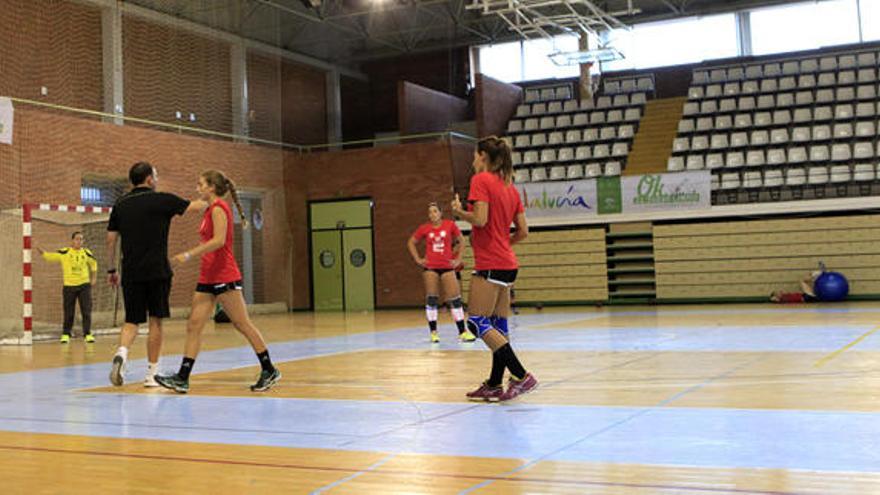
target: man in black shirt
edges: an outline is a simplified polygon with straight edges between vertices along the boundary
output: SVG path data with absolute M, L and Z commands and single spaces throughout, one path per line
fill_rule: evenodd
M 171 219 L 175 216 L 194 211 L 203 211 L 207 206 L 204 201 L 189 201 L 172 194 L 155 191 L 158 179 L 156 168 L 146 162 L 138 162 L 131 167 L 129 174 L 133 189 L 118 200 L 113 207 L 108 224 L 107 249 L 109 256 L 109 282 L 113 285 L 119 285 L 119 275 L 116 271 L 115 255 L 118 236 L 122 236 L 122 282 L 125 310 L 125 323 L 121 331 L 119 348 L 113 359 L 110 380 L 113 385 L 120 386 L 124 383 L 124 370 L 129 348 L 136 337 L 139 324 L 149 321 L 149 333 L 147 346 L 149 367 L 144 382 L 145 387 L 158 386 L 153 378 L 157 372 L 162 340 L 162 319 L 170 316 L 169 297 L 173 272 L 168 261 L 168 236 Z

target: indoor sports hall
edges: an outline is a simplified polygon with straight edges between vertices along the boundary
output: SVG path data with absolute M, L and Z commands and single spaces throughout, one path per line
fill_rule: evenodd
M 880 0 L 0 0 L 0 319 L 0 493 L 5 494 L 688 494 L 880 495 L 880 69 Z

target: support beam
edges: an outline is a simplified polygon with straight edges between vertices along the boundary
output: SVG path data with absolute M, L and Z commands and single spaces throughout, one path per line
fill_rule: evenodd
M 342 130 L 341 88 L 340 75 L 339 71 L 328 71 L 326 74 L 326 102 L 327 108 L 326 112 L 327 126 L 327 143 L 337 143 L 343 140 Z
M 751 39 L 750 11 L 741 11 L 736 13 L 737 38 L 738 54 L 740 56 L 749 56 L 753 55 L 753 49 Z
M 233 134 L 240 136 L 249 136 L 249 128 L 248 113 L 249 109 L 248 94 L 247 63 L 247 50 L 243 43 L 233 43 L 230 47 L 230 72 L 232 96 L 231 101 L 232 107 L 233 129 Z
M 103 112 L 124 115 L 124 84 L 123 61 L 122 32 L 122 11 L 116 3 L 102 8 L 102 42 L 103 64 Z M 123 125 L 123 118 L 105 119 L 117 125 Z

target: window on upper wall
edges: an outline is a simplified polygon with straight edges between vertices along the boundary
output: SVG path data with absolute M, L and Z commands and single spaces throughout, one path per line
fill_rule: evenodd
M 758 55 L 814 49 L 822 47 L 859 42 L 858 10 L 856 0 L 823 0 L 759 9 L 750 12 L 751 36 L 753 54 Z M 876 1 L 862 1 L 863 11 L 868 4 L 876 4 Z
M 672 21 L 643 24 L 636 25 L 632 30 L 615 30 L 607 34 L 608 44 L 624 54 L 625 59 L 601 64 L 603 71 L 612 71 L 658 67 L 700 62 L 704 60 L 733 57 L 738 55 L 736 18 L 734 14 L 719 15 L 681 19 Z
M 861 24 L 862 29 L 863 41 L 873 41 L 880 40 L 880 1 L 875 0 L 867 1 L 863 0 L 860 4 Z
M 522 47 L 521 42 L 506 43 L 479 47 L 479 60 L 480 72 L 488 76 L 501 81 L 510 83 L 517 82 L 522 80 Z
M 127 191 L 129 186 L 128 180 L 124 178 L 111 178 L 87 174 L 82 177 L 81 190 L 81 204 L 87 206 L 113 206 L 117 199 Z
M 533 80 L 576 77 L 579 75 L 579 65 L 561 66 L 556 64 L 548 57 L 552 54 L 561 52 L 566 53 L 578 51 L 578 37 L 573 35 L 557 36 L 552 40 L 544 39 L 527 40 L 523 44 L 524 61 L 523 66 L 524 71 L 523 80 Z

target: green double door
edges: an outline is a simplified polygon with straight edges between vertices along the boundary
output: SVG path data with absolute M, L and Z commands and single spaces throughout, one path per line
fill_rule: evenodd
M 310 203 L 311 247 L 311 256 L 314 310 L 321 311 L 346 310 L 372 310 L 374 306 L 374 274 L 373 263 L 372 200 L 329 201 Z

